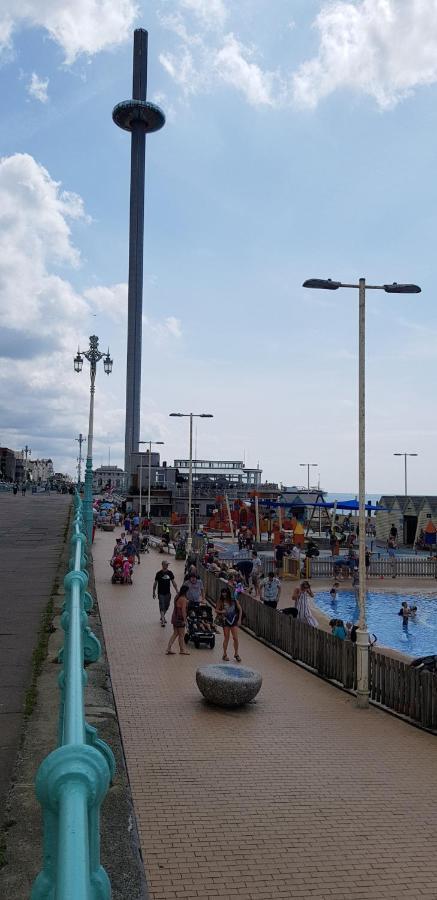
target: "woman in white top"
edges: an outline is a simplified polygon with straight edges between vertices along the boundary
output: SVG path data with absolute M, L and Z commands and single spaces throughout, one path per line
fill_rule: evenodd
M 308 581 L 302 582 L 296 604 L 297 612 L 297 619 L 313 627 L 317 627 L 318 624 L 311 612 L 309 601 L 309 597 L 314 597 L 314 596 Z

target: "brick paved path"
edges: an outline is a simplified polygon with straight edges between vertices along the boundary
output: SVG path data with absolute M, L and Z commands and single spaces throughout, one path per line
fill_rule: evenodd
M 221 659 L 220 639 L 215 650 L 191 648 L 191 657 L 163 655 L 169 632 L 159 626 L 156 601 L 151 596 L 152 579 L 163 558 L 154 551 L 143 557 L 132 587 L 110 585 L 108 563 L 114 536 L 98 533 L 94 556 L 100 607 L 148 881 L 152 900 L 217 900 L 266 900 L 276 898 L 362 898 L 437 898 L 437 836 L 436 739 L 378 710 L 357 711 L 354 700 L 243 634 L 241 650 L 243 662 L 261 671 L 265 681 L 257 702 L 240 711 L 228 711 L 207 707 L 201 700 L 194 679 L 196 666 Z M 173 562 L 172 567 L 179 577 L 183 565 Z
M 63 543 L 63 537 L 72 498 L 54 493 L 33 495 L 28 492 L 25 497 L 2 492 L 0 496 L 0 811 L 3 811 L 3 801 L 8 788 L 22 729 L 24 696 L 30 682 L 32 653 L 37 642 L 37 635 L 42 613 L 48 603 Z

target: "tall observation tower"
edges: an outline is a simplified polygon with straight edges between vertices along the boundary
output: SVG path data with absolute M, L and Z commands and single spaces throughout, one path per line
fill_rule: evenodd
M 143 29 L 136 29 L 134 34 L 132 99 L 120 103 L 115 106 L 112 113 L 113 120 L 118 127 L 131 132 L 131 167 L 129 245 L 128 316 L 126 392 L 125 457 L 125 468 L 129 484 L 132 474 L 131 453 L 139 450 L 140 423 L 142 333 L 143 255 L 144 233 L 145 153 L 146 134 L 161 129 L 165 123 L 165 116 L 160 108 L 146 101 L 147 84 L 148 32 Z

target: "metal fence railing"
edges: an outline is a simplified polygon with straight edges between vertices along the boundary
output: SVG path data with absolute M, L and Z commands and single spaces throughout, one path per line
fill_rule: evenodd
M 62 668 L 59 678 L 60 696 L 58 747 L 43 760 L 36 776 L 36 793 L 43 810 L 43 866 L 34 883 L 31 895 L 32 900 L 108 900 L 112 894 L 109 879 L 100 862 L 100 806 L 115 772 L 115 761 L 111 750 L 107 744 L 98 738 L 97 730 L 85 722 L 84 693 L 87 679 L 83 663 L 97 661 L 101 652 L 100 644 L 87 624 L 87 615 L 94 602 L 87 590 L 88 582 L 85 527 L 82 502 L 76 494 L 71 540 L 71 554 L 68 572 L 64 579 L 65 599 L 61 622 L 65 634 L 64 645 L 60 653 Z
M 320 676 L 350 690 L 355 690 L 357 685 L 356 645 L 348 640 L 342 640 L 328 633 L 266 606 L 255 597 L 242 592 L 239 596 L 243 611 L 243 626 L 270 645 L 282 651 L 294 660 L 301 662 Z M 437 675 L 411 667 L 408 663 L 395 658 L 370 648 L 369 685 L 370 697 L 372 702 L 399 715 L 428 730 L 437 731 Z M 198 562 L 199 571 L 205 587 L 206 597 L 216 606 L 221 586 L 226 583 Z

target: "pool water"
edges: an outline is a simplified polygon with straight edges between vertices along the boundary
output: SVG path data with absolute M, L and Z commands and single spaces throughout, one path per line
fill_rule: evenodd
M 437 598 L 418 594 L 411 595 L 367 592 L 367 618 L 369 631 L 377 636 L 379 645 L 385 645 L 414 657 L 418 657 L 437 653 Z M 356 592 L 340 590 L 334 602 L 328 592 L 315 593 L 315 602 L 322 611 L 331 618 L 337 618 L 357 623 L 359 619 L 358 598 Z M 404 600 L 408 602 L 409 606 L 416 605 L 418 609 L 415 618 L 411 618 L 405 623 L 398 613 Z

